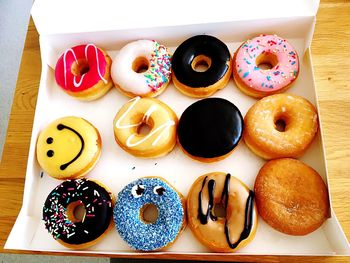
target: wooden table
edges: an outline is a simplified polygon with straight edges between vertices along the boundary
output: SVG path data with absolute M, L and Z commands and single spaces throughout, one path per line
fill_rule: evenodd
M 349 200 L 350 192 L 350 84 L 350 32 L 350 0 L 326 0 L 321 3 L 317 17 L 316 29 L 312 45 L 312 51 L 314 67 L 322 125 L 324 135 L 331 193 L 335 212 L 349 240 L 350 238 L 350 204 Z M 40 77 L 41 67 L 38 38 L 38 34 L 32 21 L 30 21 L 11 113 L 6 141 L 4 146 L 3 157 L 0 167 L 0 238 L 1 253 L 4 245 L 21 207 L 24 184 L 24 180 L 30 139 Z M 301 261 L 305 262 L 317 260 L 323 262 L 348 262 L 350 259 L 345 257 L 292 257 L 270 256 L 261 257 L 249 256 L 233 256 L 223 260 L 248 261 Z M 222 260 L 217 254 L 208 258 L 200 258 L 204 260 Z M 190 256 L 185 257 L 173 256 L 170 258 L 185 259 L 194 259 Z M 16 253 L 24 253 L 22 250 Z

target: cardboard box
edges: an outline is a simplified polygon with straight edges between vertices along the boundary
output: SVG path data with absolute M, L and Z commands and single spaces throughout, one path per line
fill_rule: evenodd
M 190 186 L 197 177 L 205 173 L 216 171 L 228 172 L 239 178 L 252 189 L 256 175 L 264 161 L 256 156 L 241 142 L 234 153 L 226 159 L 217 163 L 203 164 L 194 161 L 185 156 L 178 146 L 166 157 L 146 160 L 133 157 L 122 150 L 114 141 L 112 123 L 115 113 L 129 99 L 114 89 L 97 101 L 89 102 L 80 102 L 64 93 L 55 82 L 53 69 L 59 56 L 69 47 L 83 43 L 93 43 L 106 50 L 113 59 L 121 47 L 131 41 L 139 39 L 154 39 L 167 46 L 172 52 L 188 37 L 199 34 L 214 35 L 226 43 L 232 55 L 242 42 L 259 34 L 276 34 L 288 40 L 296 49 L 299 55 L 301 67 L 298 81 L 286 92 L 303 96 L 318 106 L 309 47 L 311 43 L 319 1 L 261 1 L 255 0 L 247 2 L 218 1 L 205 3 L 194 1 L 172 3 L 166 1 L 156 2 L 130 0 L 126 1 L 70 1 L 66 0 L 56 1 L 35 0 L 32 10 L 32 16 L 39 32 L 42 63 L 42 71 L 27 168 L 22 208 L 5 246 L 9 249 L 119 255 L 132 256 L 140 253 L 131 250 L 115 231 L 110 231 L 100 243 L 84 251 L 71 250 L 62 246 L 49 235 L 42 220 L 42 207 L 47 196 L 54 187 L 61 183 L 46 174 L 41 177 L 41 170 L 35 157 L 35 144 L 39 131 L 56 118 L 69 115 L 80 116 L 92 122 L 99 130 L 102 136 L 103 147 L 101 159 L 88 177 L 100 180 L 116 194 L 128 183 L 137 178 L 154 175 L 164 177 L 186 196 Z M 260 218 L 256 237 L 250 244 L 234 254 L 265 255 L 350 255 L 350 247 L 332 209 L 330 217 L 318 230 L 308 235 L 300 237 L 285 235 L 274 230 Z M 207 255 L 211 252 L 198 242 L 188 227 L 171 248 L 157 254 L 186 254 Z M 327 184 L 328 178 L 321 132 L 301 160 L 317 170 Z M 232 78 L 226 88 L 214 94 L 213 97 L 223 97 L 234 103 L 244 115 L 256 100 L 245 95 L 238 90 Z M 196 101 L 179 93 L 172 84 L 158 98 L 168 104 L 180 117 L 185 108 Z

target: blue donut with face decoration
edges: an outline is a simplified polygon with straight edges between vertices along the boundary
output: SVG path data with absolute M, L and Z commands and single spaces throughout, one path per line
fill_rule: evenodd
M 158 177 L 147 177 L 136 180 L 130 183 L 119 192 L 117 201 L 114 210 L 114 219 L 116 228 L 123 240 L 127 242 L 132 248 L 142 251 L 150 251 L 159 250 L 171 244 L 185 227 L 185 215 L 184 202 L 181 195 L 170 185 L 165 181 Z M 144 208 L 150 205 L 154 205 L 158 211 L 158 216 L 154 222 L 147 222 L 143 217 Z

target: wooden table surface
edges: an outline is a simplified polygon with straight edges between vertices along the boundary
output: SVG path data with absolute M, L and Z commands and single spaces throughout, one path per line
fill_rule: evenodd
M 317 17 L 317 22 L 312 45 L 313 62 L 325 144 L 330 186 L 334 209 L 348 240 L 350 237 L 350 204 L 349 200 L 350 192 L 350 85 L 350 36 L 350 0 L 328 0 L 321 3 Z M 40 77 L 41 67 L 38 38 L 38 34 L 32 21 L 30 21 L 15 94 L 0 169 L 0 240 L 1 252 L 5 252 L 3 246 L 21 208 L 25 173 L 30 139 Z M 250 256 L 232 256 L 223 259 L 216 255 L 209 258 L 200 258 L 204 260 L 269 261 L 294 261 L 349 262 L 350 258 L 342 257 L 293 257 L 271 256 L 260 257 Z M 176 256 L 170 258 L 186 259 Z M 193 260 L 191 256 L 185 258 Z

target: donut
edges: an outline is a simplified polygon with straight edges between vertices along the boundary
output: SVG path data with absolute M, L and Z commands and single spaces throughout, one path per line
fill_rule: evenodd
M 244 119 L 245 127 L 243 137 L 246 144 L 255 154 L 265 159 L 273 159 L 285 157 L 291 157 L 295 158 L 301 156 L 306 150 L 312 142 L 318 130 L 318 121 L 317 112 L 314 106 L 307 100 L 299 96 L 288 94 L 276 94 L 264 98 L 254 104 L 248 111 Z
M 185 154 L 194 159 L 203 162 L 213 162 L 221 160 L 230 155 L 238 144 L 242 136 L 243 128 L 243 118 L 238 108 L 232 103 L 227 100 L 220 98 L 207 98 L 196 102 L 191 105 L 185 110 L 180 118 L 177 133 L 178 131 L 178 141 Z
M 37 140 L 36 149 L 37 160 L 39 164 L 45 172 L 54 178 L 59 179 L 72 179 L 85 176 L 89 172 L 91 171 L 99 159 L 101 152 L 101 138 L 97 129 L 89 122 L 82 118 L 70 116 L 71 117 L 63 117 L 52 122 L 44 129 L 40 133 Z
M 268 161 L 260 170 L 256 178 L 254 189 L 255 189 L 256 201 L 258 212 L 265 222 L 275 229 L 283 233 L 291 235 L 306 235 L 314 231 L 322 225 L 329 215 L 329 203 L 327 187 L 319 174 L 313 169 L 299 160 L 287 158 Z
M 177 48 L 173 55 L 172 62 L 172 66 L 173 72 L 172 76 L 174 85 L 179 91 L 188 96 L 199 98 L 208 97 L 215 93 L 218 89 L 223 89 L 229 81 L 231 73 L 231 63 L 232 61 L 228 47 L 221 41 L 213 36 L 205 35 L 197 35 L 186 40 Z M 200 67 L 206 67 L 205 71 L 201 71 Z
M 171 67 L 170 54 L 166 47 L 153 40 L 138 40 L 128 44 L 121 49 L 115 58 L 112 65 L 112 78 L 118 90 L 125 95 L 129 97 L 141 96 L 142 97 L 155 97 L 162 93 L 170 82 L 171 74 Z
M 106 52 L 90 43 L 86 45 L 79 45 L 68 49 L 61 55 L 56 64 L 55 71 L 55 75 L 56 83 L 68 94 L 80 100 L 91 101 L 101 97 L 114 85 L 110 76 L 110 69 L 112 62 Z
M 233 62 L 233 77 L 238 88 L 243 92 L 248 95 L 256 98 L 260 98 L 287 90 L 294 82 L 297 78 L 299 73 L 299 59 L 296 51 L 286 40 L 275 35 L 261 35 L 245 42 L 238 48 L 234 55 Z
M 135 97 L 122 106 L 116 115 L 113 123 L 115 140 L 125 151 L 137 157 L 150 158 L 154 158 L 163 156 L 170 152 L 174 147 L 176 143 L 176 129 L 178 121 L 176 115 L 169 106 L 159 100 L 152 98 L 145 98 Z M 146 125 L 150 130 L 145 135 L 140 130 Z
M 45 202 L 43 209 L 43 218 L 46 228 L 53 238 L 66 247 L 76 249 L 83 249 L 92 246 L 101 240 L 105 236 L 107 232 L 113 225 L 112 217 L 113 213 L 114 198 L 111 192 L 100 182 L 84 179 L 77 179 L 75 180 L 69 180 L 65 181 L 52 190 Z M 78 207 L 86 209 L 81 217 L 76 216 L 76 211 Z
M 247 245 L 254 238 L 258 222 L 257 219 L 257 214 L 254 198 L 254 193 L 243 182 L 227 173 L 215 172 L 200 176 L 192 185 L 189 192 L 187 200 L 187 211 L 188 225 L 195 236 L 200 242 L 213 251 L 218 252 L 233 252 Z M 218 211 L 217 207 L 222 207 L 221 213 L 216 211 Z
M 185 202 L 183 197 L 176 189 L 163 179 L 159 177 L 145 177 L 131 182 L 120 191 L 114 209 L 114 219 L 117 231 L 125 242 L 131 247 L 136 250 L 145 251 L 152 251 L 164 249 L 173 244 L 186 225 L 185 206 Z M 151 221 L 145 217 L 144 210 L 150 206 L 154 206 L 154 209 L 157 210 L 158 215 Z

